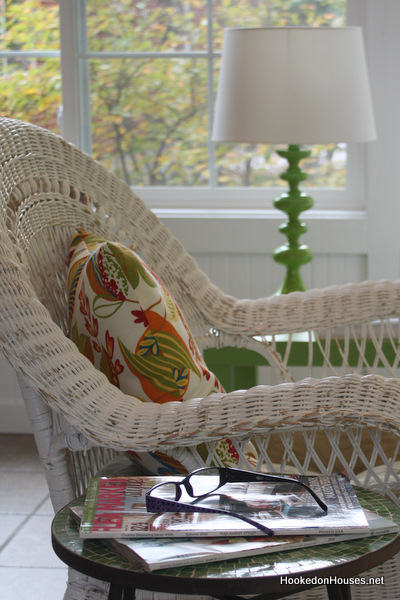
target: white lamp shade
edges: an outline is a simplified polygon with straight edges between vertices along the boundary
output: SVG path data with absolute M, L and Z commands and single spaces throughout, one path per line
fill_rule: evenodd
M 361 142 L 375 139 L 376 135 L 366 62 L 361 28 L 355 27 L 333 28 L 289 27 L 288 28 L 226 29 L 225 33 L 214 121 L 213 141 L 231 142 L 303 144 L 353 142 Z

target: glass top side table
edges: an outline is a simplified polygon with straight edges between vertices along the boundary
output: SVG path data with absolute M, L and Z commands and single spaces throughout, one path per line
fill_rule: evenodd
M 52 527 L 52 541 L 55 552 L 67 565 L 85 574 L 111 583 L 109 600 L 135 598 L 135 589 L 190 594 L 203 594 L 226 600 L 234 600 L 246 595 L 256 595 L 255 600 L 273 600 L 319 585 L 327 585 L 329 600 L 349 600 L 351 596 L 351 583 L 362 583 L 367 576 L 361 574 L 391 558 L 400 551 L 400 534 L 395 533 L 301 549 L 211 563 L 160 570 L 150 573 L 143 572 L 117 554 L 100 540 L 83 540 L 79 538 L 78 526 L 70 515 L 68 505 L 55 516 Z M 393 503 L 374 492 L 357 488 L 357 494 L 362 505 L 400 524 L 400 510 Z

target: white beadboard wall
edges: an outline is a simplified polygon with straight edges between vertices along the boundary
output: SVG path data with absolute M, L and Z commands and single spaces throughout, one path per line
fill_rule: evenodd
M 271 295 L 281 285 L 284 274 L 284 268 L 274 262 L 271 255 L 229 253 L 211 254 L 206 253 L 193 253 L 194 257 L 213 282 L 217 283 L 220 288 L 232 295 L 239 298 L 257 298 Z M 315 256 L 312 262 L 302 268 L 301 272 L 308 288 L 323 287 L 335 284 L 340 284 L 361 281 L 367 278 L 367 261 L 365 256 L 361 255 L 350 256 L 342 254 L 335 255 L 321 255 Z

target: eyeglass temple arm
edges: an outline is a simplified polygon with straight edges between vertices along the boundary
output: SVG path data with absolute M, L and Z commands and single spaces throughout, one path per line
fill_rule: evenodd
M 270 537 L 274 535 L 274 531 L 271 529 L 241 514 L 221 509 L 214 509 L 203 507 L 196 505 L 184 504 L 170 500 L 164 501 L 164 511 L 169 513 L 168 508 L 169 507 L 171 512 L 190 512 L 217 513 L 235 517 L 240 519 L 258 529 L 266 535 Z M 154 498 L 146 494 L 146 508 L 148 512 L 159 513 L 161 509 L 157 506 L 157 502 L 153 505 Z
M 324 512 L 328 512 L 328 508 L 324 501 L 315 493 L 310 486 L 296 479 L 288 477 L 261 473 L 225 467 L 224 472 L 225 483 L 244 482 L 270 481 L 275 482 L 295 483 L 306 489 Z

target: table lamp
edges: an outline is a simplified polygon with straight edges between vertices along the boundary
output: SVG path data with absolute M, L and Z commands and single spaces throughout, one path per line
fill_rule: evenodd
M 306 289 L 300 273 L 301 266 L 313 258 L 312 250 L 299 242 L 300 236 L 307 231 L 307 226 L 299 220 L 299 214 L 313 206 L 313 199 L 299 190 L 299 184 L 308 177 L 299 167 L 300 161 L 310 155 L 311 150 L 303 149 L 299 145 L 363 142 L 375 139 L 376 135 L 361 27 L 268 27 L 264 28 L 230 28 L 225 30 L 212 139 L 217 142 L 288 144 L 288 149 L 277 152 L 289 162 L 288 169 L 280 177 L 288 182 L 289 190 L 274 201 L 274 205 L 288 215 L 288 220 L 279 228 L 289 241 L 274 251 L 274 260 L 286 267 L 286 278 L 277 293 L 287 293 Z

